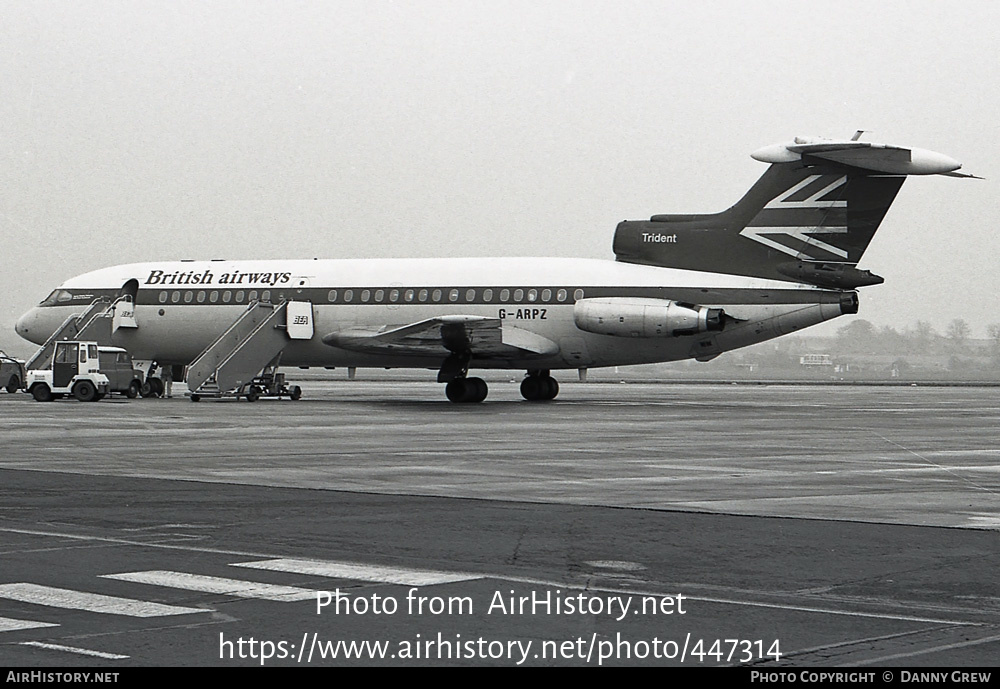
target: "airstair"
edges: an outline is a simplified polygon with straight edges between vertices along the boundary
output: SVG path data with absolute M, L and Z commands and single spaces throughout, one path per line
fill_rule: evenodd
M 25 370 L 47 368 L 57 341 L 80 340 L 84 339 L 93 340 L 105 345 L 110 345 L 111 332 L 110 327 L 110 315 L 113 314 L 114 305 L 108 298 L 99 298 L 92 302 L 83 313 L 71 315 L 62 323 L 25 364 Z M 107 323 L 98 320 L 108 316 Z M 105 337 L 104 329 L 105 325 L 109 328 Z
M 229 395 L 243 396 L 255 400 L 259 391 L 252 385 L 264 369 L 276 367 L 282 352 L 292 338 L 286 323 L 289 304 L 304 304 L 308 306 L 311 326 L 311 304 L 299 302 L 285 302 L 275 305 L 268 302 L 253 302 L 246 311 L 195 359 L 186 369 L 185 379 L 194 401 L 203 398 L 216 398 Z

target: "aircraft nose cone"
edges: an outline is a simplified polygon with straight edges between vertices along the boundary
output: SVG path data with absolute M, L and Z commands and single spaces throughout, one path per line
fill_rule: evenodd
M 27 340 L 32 340 L 30 335 L 35 319 L 34 309 L 22 315 L 17 321 L 15 325 L 15 330 L 18 335 Z

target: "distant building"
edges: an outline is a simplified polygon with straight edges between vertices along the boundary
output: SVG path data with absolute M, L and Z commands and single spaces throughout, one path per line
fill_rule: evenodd
M 800 365 L 805 366 L 833 366 L 831 355 L 827 354 L 806 354 L 799 357 Z

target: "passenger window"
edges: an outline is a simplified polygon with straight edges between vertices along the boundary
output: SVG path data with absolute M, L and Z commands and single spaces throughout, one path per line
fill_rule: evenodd
M 181 296 L 179 291 L 174 291 L 171 296 L 171 302 L 174 303 L 179 303 Z
M 521 302 L 523 300 L 524 292 L 522 289 L 516 289 L 514 292 L 514 302 L 517 303 Z
M 209 296 L 209 299 L 211 303 L 215 303 L 218 301 L 219 293 L 218 291 L 212 291 Z
M 390 302 L 397 302 L 399 298 L 399 290 L 395 289 L 392 289 L 389 294 L 389 298 Z
M 407 289 L 404 294 L 404 300 L 407 302 L 414 302 L 415 292 L 411 289 Z
M 459 295 L 459 291 L 456 289 L 452 289 L 449 293 L 449 300 L 452 302 L 456 302 L 458 299 Z
M 205 301 L 206 297 L 206 292 L 204 291 L 199 291 L 197 295 L 197 301 L 198 303 L 202 303 Z
M 485 291 L 484 289 L 483 297 L 484 301 L 488 302 L 492 301 L 493 297 L 493 290 L 491 289 L 486 289 Z
M 245 294 L 244 291 L 240 290 L 236 292 L 235 297 L 235 301 L 238 303 L 242 303 L 244 299 Z
M 510 295 L 510 289 L 502 289 L 500 293 L 500 302 L 508 302 Z
M 537 289 L 530 289 L 528 292 L 528 302 L 533 302 L 537 301 L 538 293 Z
M 574 298 L 575 300 L 579 300 L 584 298 L 584 290 L 582 289 L 576 289 L 574 293 Z
M 550 302 L 552 295 L 552 291 L 549 289 L 544 289 L 541 294 L 541 298 L 543 302 Z
M 159 303 L 166 303 L 169 297 L 168 292 L 166 291 L 161 291 L 158 296 Z
M 466 301 L 469 302 L 473 302 L 475 299 L 476 293 L 475 289 L 469 289 L 466 293 Z
M 442 298 L 442 290 L 438 289 L 433 290 L 432 299 L 435 302 L 440 302 Z
M 362 302 L 366 303 L 370 300 L 371 296 L 371 290 L 366 289 L 361 292 L 360 298 Z
M 186 291 L 184 297 L 185 304 L 186 303 L 190 303 L 193 299 L 193 295 L 194 296 L 192 291 Z
M 247 297 L 249 302 L 252 302 L 257 300 L 258 294 L 256 290 L 253 290 L 248 293 Z
M 428 290 L 426 289 L 421 289 L 418 294 L 418 298 L 420 302 L 426 302 L 428 298 Z
M 559 302 L 563 302 L 568 298 L 568 293 L 566 289 L 559 289 L 557 293 L 557 299 Z
M 224 303 L 229 303 L 231 299 L 232 295 L 231 296 L 231 291 L 227 290 L 223 293 L 222 299 Z
M 344 291 L 344 302 L 349 304 L 352 300 L 354 295 L 353 290 L 349 289 Z
M 375 291 L 375 301 L 378 303 L 382 303 L 384 300 L 385 294 L 384 290 L 380 289 Z
M 261 295 L 261 300 L 266 302 L 270 302 L 271 296 L 271 294 L 269 290 L 265 290 Z
M 338 294 L 337 290 L 330 290 L 328 293 L 328 301 L 331 303 L 336 303 Z

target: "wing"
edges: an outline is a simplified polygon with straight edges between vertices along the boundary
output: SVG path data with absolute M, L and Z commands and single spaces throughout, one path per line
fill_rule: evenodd
M 385 326 L 369 328 L 353 328 L 329 333 L 321 339 L 325 344 L 362 353 L 435 357 L 447 356 L 452 353 L 468 352 L 475 358 L 509 358 L 531 356 L 548 356 L 557 353 L 559 349 L 556 343 L 538 334 L 509 325 L 497 318 L 475 316 L 447 315 L 400 326 Z

